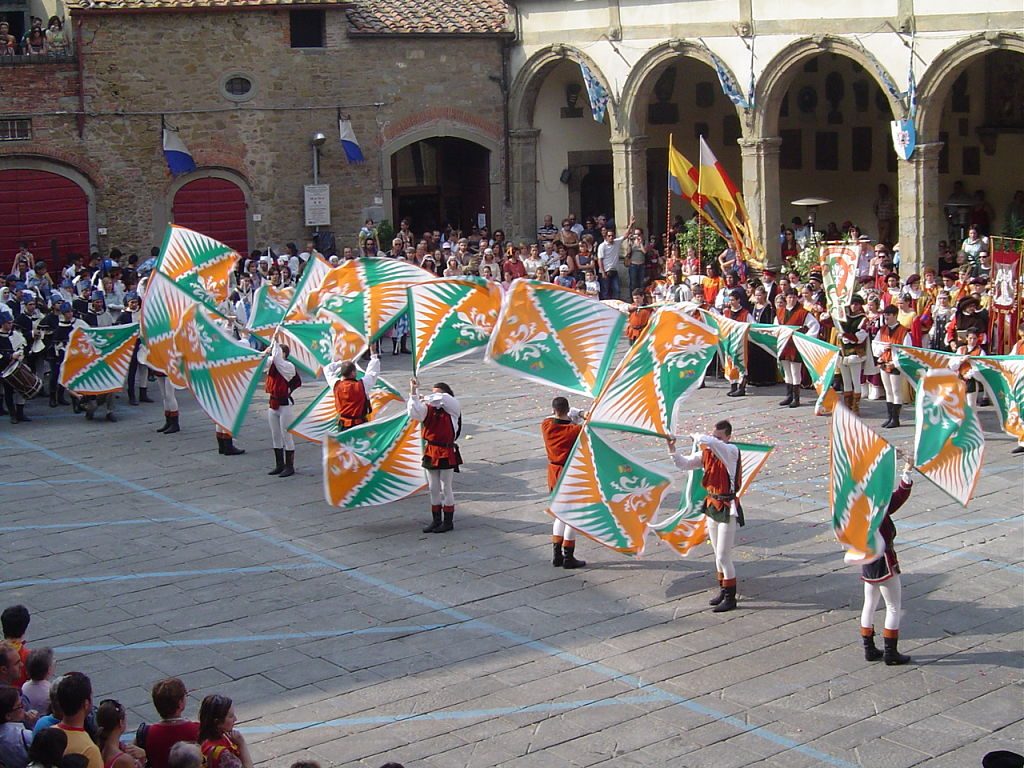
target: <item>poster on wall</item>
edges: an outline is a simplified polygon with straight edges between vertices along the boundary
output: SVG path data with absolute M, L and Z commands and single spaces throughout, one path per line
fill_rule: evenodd
M 327 226 L 331 225 L 330 206 L 330 185 L 322 184 L 315 185 L 304 185 L 304 197 L 305 227 Z
M 1006 250 L 994 250 L 992 256 L 991 284 L 992 288 L 992 302 L 990 308 L 990 351 L 994 354 L 1006 354 L 1015 342 L 1019 319 L 1019 301 L 1021 297 L 1021 254 Z

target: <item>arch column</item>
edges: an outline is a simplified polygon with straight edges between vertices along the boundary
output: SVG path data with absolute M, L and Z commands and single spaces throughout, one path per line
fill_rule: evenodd
M 621 139 L 613 139 L 610 143 L 613 165 L 615 217 L 616 225 L 621 229 L 633 217 L 639 225 L 645 226 L 648 218 L 647 203 L 647 162 L 646 153 L 649 141 L 647 136 L 634 136 Z
M 738 140 L 741 150 L 743 196 L 754 231 L 754 235 L 765 247 L 765 267 L 776 268 L 781 267 L 781 258 L 777 243 L 777 227 L 781 219 L 779 156 L 782 140 L 776 136 Z
M 512 231 L 507 234 L 509 241 L 518 240 L 533 241 L 529 238 L 535 238 L 538 225 L 537 202 L 537 147 L 540 130 L 531 128 L 510 131 L 510 139 L 511 161 L 509 166 L 512 203 Z
M 938 160 L 943 144 L 939 142 L 918 144 L 910 160 L 898 162 L 898 200 L 899 240 L 901 248 L 901 273 L 920 272 L 929 257 L 935 250 L 939 241 L 946 238 L 945 219 L 938 191 Z

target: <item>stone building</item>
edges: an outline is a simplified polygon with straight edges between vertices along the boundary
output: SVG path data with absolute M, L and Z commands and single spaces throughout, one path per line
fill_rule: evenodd
M 809 212 L 791 201 L 814 196 L 833 200 L 817 210 L 818 223 L 854 221 L 872 236 L 878 232 L 873 207 L 881 182 L 893 190 L 898 214 L 897 234 L 907 263 L 934 262 L 937 243 L 951 233 L 943 209 L 958 179 L 970 193 L 983 189 L 995 210 L 994 231 L 1001 230 L 1007 203 L 1024 184 L 1024 15 L 1020 0 L 986 0 L 968 7 L 952 0 L 721 0 L 561 2 L 557 0 L 519 0 L 515 5 L 517 36 L 512 62 L 511 120 L 513 220 L 528 230 L 546 214 L 613 212 L 620 223 L 632 215 L 651 232 L 665 231 L 668 135 L 688 158 L 697 163 L 697 135 L 703 135 L 744 194 L 754 224 L 774 262 L 780 223 Z M 904 117 L 905 105 L 897 95 L 908 89 L 911 66 L 917 83 L 917 148 L 909 161 L 896 160 L 889 121 Z M 610 94 L 605 123 L 592 120 L 579 64 L 584 63 Z M 724 96 L 715 66 L 727 73 L 747 100 L 753 83 L 753 104 L 745 109 Z M 677 197 L 672 213 L 689 213 Z
M 319 182 L 330 186 L 330 229 L 350 243 L 367 213 L 377 218 L 411 215 L 418 230 L 447 218 L 468 227 L 479 217 L 505 217 L 503 63 L 509 43 L 507 9 L 501 1 L 414 0 L 335 2 L 278 0 L 90 0 L 72 8 L 74 52 L 61 58 L 0 57 L 0 266 L 8 267 L 19 239 L 28 239 L 33 253 L 63 256 L 96 247 L 148 251 L 171 220 L 195 227 L 244 251 L 305 238 L 304 185 L 312 183 L 314 133 L 328 137 L 319 150 Z M 162 124 L 175 128 L 198 166 L 195 172 L 172 178 L 162 155 Z M 349 165 L 338 139 L 338 119 L 349 117 L 367 162 Z

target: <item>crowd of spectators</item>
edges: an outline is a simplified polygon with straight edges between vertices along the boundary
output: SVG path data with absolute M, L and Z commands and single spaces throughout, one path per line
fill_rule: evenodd
M 44 29 L 43 18 L 32 16 L 29 27 L 20 40 L 11 33 L 11 25 L 6 19 L 0 18 L 0 56 L 48 56 L 55 57 L 68 55 L 70 48 L 70 41 L 64 29 L 64 21 L 56 15 L 50 17 Z
M 25 640 L 31 616 L 26 606 L 18 605 L 5 608 L 1 617 L 4 639 L 0 646 L 0 764 L 5 768 L 253 768 L 253 759 L 243 733 L 235 727 L 238 719 L 231 698 L 217 694 L 205 695 L 200 704 L 196 720 L 186 716 L 189 691 L 180 679 L 172 677 L 155 682 L 150 695 L 158 720 L 140 724 L 130 732 L 124 705 L 113 699 L 94 701 L 92 680 L 83 672 L 71 671 L 55 676 L 54 653 L 47 647 L 29 651 Z M 315 761 L 294 762 L 290 768 L 321 768 Z M 381 768 L 403 768 L 397 763 L 389 762 Z

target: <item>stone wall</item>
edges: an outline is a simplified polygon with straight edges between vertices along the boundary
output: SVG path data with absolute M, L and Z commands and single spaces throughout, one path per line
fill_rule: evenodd
M 303 184 L 312 182 L 311 135 L 320 131 L 329 137 L 321 152 L 320 182 L 332 185 L 332 228 L 340 242 L 352 240 L 362 222 L 361 213 L 381 194 L 382 140 L 393 141 L 402 131 L 442 117 L 450 121 L 464 115 L 472 118 L 467 128 L 492 138 L 502 136 L 502 98 L 499 86 L 488 77 L 501 75 L 501 43 L 497 39 L 348 37 L 344 12 L 326 9 L 326 46 L 321 49 L 292 49 L 289 43 L 290 13 L 285 9 L 186 13 L 80 13 L 86 113 L 83 137 L 79 137 L 75 117 L 39 114 L 33 117 L 33 140 L 0 144 L 0 156 L 45 156 L 75 167 L 90 177 L 96 190 L 96 226 L 108 229 L 97 245 L 141 251 L 158 242 L 169 215 L 172 184 L 162 153 L 161 114 L 177 129 L 199 166 L 232 171 L 251 193 L 251 212 L 262 219 L 252 224 L 252 248 L 302 239 L 310 232 L 303 226 Z M 16 69 L 18 80 L 5 83 L 0 115 L 28 112 L 45 113 L 77 108 L 77 73 L 74 66 L 41 65 Z M 358 166 L 348 165 L 337 138 L 338 107 L 350 117 L 367 162 Z M 222 93 L 223 81 L 232 74 L 244 75 L 255 84 L 252 99 L 236 103 Z M 491 167 L 501 168 L 501 158 L 495 156 Z M 32 94 L 44 95 L 37 104 Z

